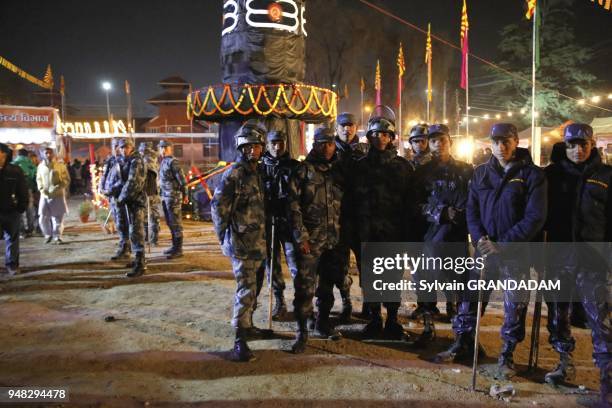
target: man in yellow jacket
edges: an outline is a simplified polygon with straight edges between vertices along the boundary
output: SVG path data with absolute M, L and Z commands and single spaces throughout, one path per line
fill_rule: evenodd
M 54 150 L 48 147 L 44 151 L 44 160 L 38 165 L 36 179 L 38 189 L 40 193 L 39 209 L 40 225 L 42 231 L 45 237 L 45 243 L 49 243 L 53 240 L 55 244 L 62 244 L 63 223 L 67 210 L 65 191 L 70 183 L 70 177 L 65 165 L 55 159 Z

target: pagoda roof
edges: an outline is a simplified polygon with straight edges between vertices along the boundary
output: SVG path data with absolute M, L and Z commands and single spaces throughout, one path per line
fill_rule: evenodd
M 189 87 L 189 83 L 185 80 L 182 78 L 178 76 L 173 76 L 160 80 L 157 84 L 163 87 L 166 86 L 179 86 L 187 88 Z
M 187 95 L 183 93 L 169 92 L 164 92 L 159 94 L 152 98 L 145 101 L 150 104 L 162 104 L 166 103 L 171 104 L 184 103 L 186 105 Z

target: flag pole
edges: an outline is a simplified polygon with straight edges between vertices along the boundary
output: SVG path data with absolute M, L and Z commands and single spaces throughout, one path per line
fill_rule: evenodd
M 362 76 L 360 87 L 360 93 L 361 117 L 360 126 L 363 130 L 364 126 L 364 93 L 363 78 Z
M 536 165 L 540 165 L 540 152 L 535 152 L 539 145 L 536 140 L 536 100 L 536 64 L 537 30 L 538 8 L 539 6 L 536 1 L 536 8 L 532 20 L 533 20 L 532 41 L 532 93 L 531 116 L 531 136 L 532 156 L 533 160 Z
M 399 93 L 398 98 L 399 96 L 398 118 L 398 140 L 399 150 L 400 156 L 404 157 L 404 148 L 402 138 L 402 82 L 401 84 L 402 79 L 400 75 L 398 83 L 399 89 Z
M 466 54 L 465 70 L 466 76 L 466 106 L 466 139 L 469 143 L 473 140 L 470 138 L 469 125 L 470 120 L 469 111 L 469 50 Z M 473 158 L 473 153 L 467 157 L 467 162 L 472 164 Z

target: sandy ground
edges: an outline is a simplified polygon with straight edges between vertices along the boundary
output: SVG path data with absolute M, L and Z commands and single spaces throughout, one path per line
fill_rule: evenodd
M 437 365 L 430 362 L 433 355 L 450 345 L 451 337 L 450 324 L 437 323 L 438 337 L 429 350 L 416 352 L 400 342 L 361 342 L 357 332 L 365 323 L 356 319 L 354 324 L 341 326 L 345 338 L 337 341 L 310 340 L 307 352 L 299 356 L 288 353 L 293 338 L 294 322 L 274 322 L 275 339 L 250 342 L 258 359 L 250 363 L 233 363 L 225 360 L 233 342 L 233 332 L 229 324 L 234 286 L 230 263 L 222 256 L 210 223 L 186 222 L 185 257 L 174 261 L 166 261 L 161 252 L 169 245 L 169 235 L 165 225 L 159 247 L 152 248 L 146 276 L 136 279 L 125 278 L 125 264 L 108 261 L 116 247 L 116 237 L 105 234 L 96 222 L 82 224 L 76 217 L 77 200 L 71 200 L 72 211 L 66 224 L 65 245 L 44 245 L 41 237 L 22 240 L 22 275 L 0 282 L 0 386 L 62 386 L 70 389 L 70 406 L 292 406 L 376 407 L 391 406 L 518 406 L 567 407 L 591 405 L 598 386 L 598 372 L 591 360 L 590 331 L 574 329 L 578 349 L 575 354 L 577 377 L 573 384 L 587 386 L 587 395 L 568 394 L 541 384 L 544 373 L 556 364 L 557 356 L 547 343 L 546 320 L 542 320 L 540 369 L 532 374 L 525 373 L 528 354 L 529 334 L 514 356 L 520 371 L 512 381 L 517 393 L 510 402 L 498 401 L 487 394 L 495 380 L 479 375 L 477 392 L 469 392 L 471 373 L 469 365 Z M 481 338 L 488 357 L 481 363 L 494 364 L 500 345 L 498 330 L 501 320 L 499 306 L 493 305 L 484 319 Z M 267 292 L 265 288 L 259 299 L 264 305 L 255 312 L 256 325 L 266 327 Z M 420 327 L 405 318 L 413 306 L 408 304 L 400 310 L 405 328 L 416 333 Z M 358 289 L 354 284 L 355 310 L 361 307 Z M 293 288 L 288 278 L 287 300 L 292 301 Z M 105 322 L 106 316 L 114 316 L 115 321 Z

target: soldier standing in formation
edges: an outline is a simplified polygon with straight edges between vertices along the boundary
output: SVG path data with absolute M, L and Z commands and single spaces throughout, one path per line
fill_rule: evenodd
M 172 246 L 164 252 L 168 259 L 177 258 L 183 256 L 182 248 L 183 244 L 182 205 L 188 199 L 187 182 L 184 173 L 179 164 L 178 160 L 173 155 L 173 147 L 170 141 L 162 140 L 159 144 L 159 150 L 162 157 L 159 173 L 159 182 L 162 200 L 162 205 L 166 222 L 170 230 L 172 238 Z
M 587 250 L 587 242 L 605 243 L 604 256 L 610 256 L 610 244 L 612 236 L 612 167 L 603 164 L 596 146 L 592 128 L 587 124 L 574 123 L 564 129 L 565 150 L 563 156 L 545 169 L 548 180 L 548 219 L 546 228 L 549 242 L 584 242 L 584 247 L 567 246 L 568 250 L 554 252 L 548 261 L 549 278 L 558 278 L 570 287 L 576 286 L 578 300 L 582 302 L 592 334 L 593 357 L 600 370 L 601 400 L 609 406 L 612 402 L 612 334 L 609 321 L 608 298 L 608 269 L 609 259 L 602 259 L 600 255 Z M 570 356 L 575 347 L 575 340 L 571 335 L 569 314 L 570 302 L 548 299 L 548 318 L 549 342 L 560 355 L 560 362 L 551 372 L 546 373 L 545 382 L 556 385 L 572 378 L 575 370 Z
M 153 246 L 157 246 L 160 227 L 160 219 L 159 208 L 160 200 L 158 182 L 159 164 L 157 152 L 153 148 L 152 142 L 141 142 L 138 147 L 140 155 L 143 157 L 147 172 L 145 183 L 145 193 L 147 197 L 147 215 L 145 225 L 146 240 Z
M 100 193 L 108 198 L 111 215 L 112 215 L 119 238 L 118 248 L 116 253 L 111 258 L 112 261 L 121 260 L 129 258 L 131 251 L 129 243 L 129 228 L 125 210 L 125 206 L 117 206 L 117 199 L 121 191 L 122 186 L 121 169 L 121 154 L 119 148 L 119 139 L 113 138 L 111 141 L 111 154 L 106 160 L 104 164 L 100 180 L 99 189 Z
M 144 191 L 146 175 L 146 168 L 143 159 L 135 149 L 131 139 L 126 138 L 119 141 L 119 148 L 122 156 L 121 177 L 123 183 L 119 194 L 117 198 L 117 208 L 124 207 L 129 227 L 129 236 L 135 259 L 132 265 L 132 270 L 125 275 L 128 277 L 137 277 L 143 275 L 146 270 L 146 263 L 144 249 L 144 223 L 146 208 L 146 196 Z
M 454 159 L 451 153 L 452 142 L 448 127 L 443 124 L 434 124 L 428 128 L 429 146 L 432 156 L 431 160 L 416 169 L 415 176 L 415 185 L 417 200 L 418 212 L 422 222 L 426 225 L 426 231 L 420 239 L 425 242 L 424 250 L 425 256 L 436 257 L 465 257 L 469 256 L 467 245 L 468 235 L 465 212 L 467 203 L 468 191 L 468 185 L 474 169 L 468 164 Z M 420 305 L 425 325 L 424 335 L 417 340 L 418 345 L 423 346 L 433 339 L 433 316 L 437 311 L 435 293 Z M 446 292 L 446 311 L 449 323 L 455 314 L 455 293 Z M 451 282 L 457 277 L 453 271 L 435 271 L 433 278 L 441 282 Z M 417 276 L 419 280 L 426 277 Z M 457 243 L 447 245 L 442 243 Z
M 298 262 L 297 275 L 293 276 L 295 289 L 294 312 L 297 323 L 296 340 L 291 349 L 295 353 L 301 353 L 305 351 L 308 335 L 307 319 L 313 315 L 313 300 L 319 263 L 323 253 L 330 250 L 338 243 L 339 229 L 340 206 L 343 192 L 341 174 L 333 164 L 336 149 L 334 132 L 329 128 L 321 127 L 315 131 L 313 148 L 301 166 L 297 168 L 291 180 L 290 201 L 290 218 L 292 225 L 293 237 L 298 247 Z M 319 296 L 317 300 L 318 310 L 315 326 L 315 333 L 318 337 L 327 338 L 335 334 L 329 320 L 329 314 L 334 301 L 329 302 L 329 294 L 333 289 L 334 281 L 327 271 L 319 270 Z
M 342 198 L 340 216 L 340 236 L 338 244 L 331 250 L 324 253 L 320 262 L 319 269 L 329 277 L 332 284 L 338 287 L 342 300 L 342 309 L 338 320 L 345 323 L 350 321 L 352 312 L 351 291 L 352 279 L 349 274 L 350 258 L 351 251 L 357 256 L 361 245 L 356 227 L 358 224 L 353 211 L 354 200 L 346 190 Z M 356 133 L 357 129 L 356 120 L 353 114 L 346 112 L 338 115 L 335 140 L 337 161 L 335 165 L 340 167 L 344 174 L 345 182 L 351 177 L 350 170 L 354 165 L 355 161 L 367 154 L 368 144 L 360 143 Z M 333 306 L 334 300 L 332 285 L 331 289 L 321 287 L 317 288 L 317 298 L 326 303 Z M 360 259 L 357 258 L 357 267 L 360 268 Z
M 272 273 L 268 272 L 268 277 L 272 277 L 272 284 L 275 300 L 272 316 L 273 320 L 281 320 L 286 316 L 287 310 L 284 296 L 285 284 L 282 274 L 281 263 L 281 249 L 283 252 L 292 277 L 297 275 L 296 249 L 293 242 L 290 224 L 288 218 L 288 202 L 290 177 L 300 163 L 291 157 L 286 147 L 287 137 L 283 131 L 272 131 L 267 134 L 267 149 L 260 166 L 264 182 L 266 210 L 267 257 L 266 264 L 262 266 L 259 273 L 263 281 L 263 269 L 269 269 L 272 245 L 274 246 L 275 256 Z M 274 243 L 272 243 L 272 223 L 274 223 Z
M 413 242 L 414 226 L 414 212 L 411 208 L 414 202 L 411 190 L 413 168 L 407 160 L 397 155 L 397 151 L 392 142 L 395 137 L 395 121 L 379 112 L 369 120 L 367 134 L 370 147 L 367 155 L 356 161 L 351 176 L 348 189 L 354 199 L 355 215 L 359 225 L 359 242 Z M 383 334 L 388 339 L 401 339 L 404 335 L 402 326 L 398 321 L 398 312 L 400 304 L 399 300 L 395 302 L 388 302 L 384 304 L 387 311 L 387 319 L 383 328 L 380 302 L 373 302 L 368 304 L 370 320 L 362 332 L 365 338 L 374 338 Z
M 213 223 L 224 255 L 230 257 L 233 271 L 237 284 L 233 310 L 232 325 L 235 329 L 235 344 L 230 356 L 232 361 L 250 361 L 256 358 L 247 345 L 247 338 L 253 325 L 252 318 L 257 296 L 257 273 L 266 255 L 265 216 L 264 187 L 262 178 L 258 170 L 258 162 L 262 156 L 265 133 L 264 129 L 248 121 L 236 134 L 236 147 L 240 155 L 237 161 L 224 173 L 220 184 L 215 191 L 211 206 Z
M 431 154 L 428 142 L 428 124 L 418 124 L 411 129 L 409 135 L 409 142 L 413 151 L 413 155 L 410 162 L 415 169 L 431 160 Z

